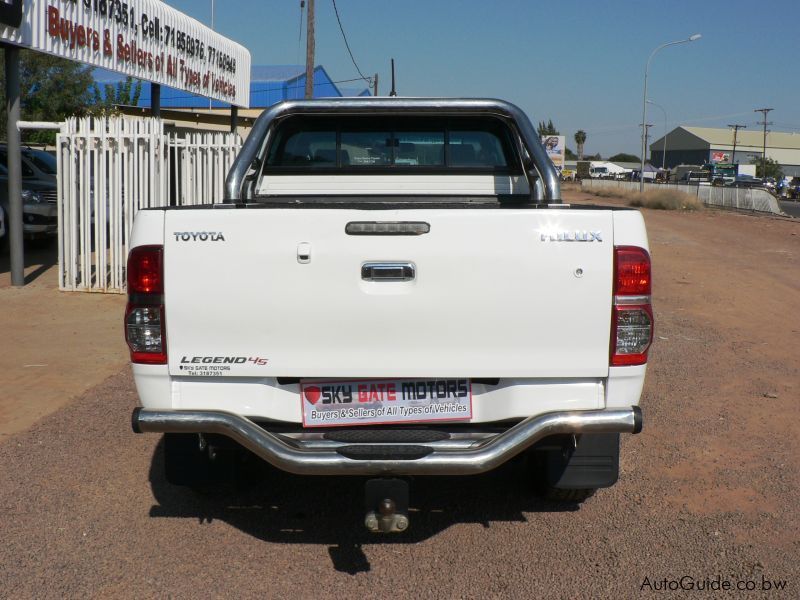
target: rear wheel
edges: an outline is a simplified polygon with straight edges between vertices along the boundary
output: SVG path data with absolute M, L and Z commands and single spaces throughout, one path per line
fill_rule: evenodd
M 180 433 L 165 433 L 164 438 L 164 456 L 165 478 L 170 484 L 188 487 L 199 492 L 208 492 L 218 485 L 236 481 L 238 472 L 242 470 L 239 466 L 243 461 L 243 452 L 239 447 L 218 436 Z

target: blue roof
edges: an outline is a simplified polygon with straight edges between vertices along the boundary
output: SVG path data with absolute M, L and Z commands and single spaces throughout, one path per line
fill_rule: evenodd
M 303 99 L 305 92 L 305 65 L 260 65 L 251 67 L 250 100 L 250 108 L 264 108 L 286 99 Z M 371 92 L 366 88 L 339 88 L 322 66 L 317 65 L 314 70 L 314 98 L 351 96 L 368 96 Z M 163 85 L 161 91 L 161 107 L 166 108 L 209 108 L 208 98 Z M 121 74 L 98 68 L 93 71 L 94 79 L 100 89 L 101 96 L 105 98 L 105 85 L 124 81 L 125 77 Z M 150 107 L 150 85 L 144 81 L 137 106 Z M 227 108 L 230 104 L 212 99 L 211 106 L 215 108 Z

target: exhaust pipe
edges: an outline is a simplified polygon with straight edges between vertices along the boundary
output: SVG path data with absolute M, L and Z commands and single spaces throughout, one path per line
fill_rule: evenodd
M 225 435 L 281 470 L 300 475 L 457 475 L 480 474 L 494 469 L 546 437 L 562 434 L 605 433 L 639 433 L 642 428 L 642 415 L 638 405 L 623 409 L 554 412 L 530 417 L 498 435 L 464 449 L 427 447 L 430 451 L 421 456 L 408 459 L 397 458 L 360 460 L 346 457 L 339 453 L 336 448 L 307 448 L 303 443 L 266 430 L 247 418 L 223 411 L 155 410 L 136 408 L 132 415 L 132 425 L 134 432 L 204 433 Z

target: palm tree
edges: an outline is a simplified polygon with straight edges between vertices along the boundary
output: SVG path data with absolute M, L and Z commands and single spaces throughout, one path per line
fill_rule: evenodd
M 586 132 L 582 130 L 578 130 L 575 134 L 574 137 L 577 147 L 578 159 L 583 160 L 584 145 L 587 137 Z

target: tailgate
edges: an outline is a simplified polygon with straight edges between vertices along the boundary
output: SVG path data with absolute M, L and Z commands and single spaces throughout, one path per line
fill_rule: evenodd
M 171 375 L 230 377 L 538 377 L 606 377 L 608 370 L 613 250 L 612 212 L 599 210 L 463 209 L 390 210 L 230 208 L 167 211 L 165 221 L 165 299 L 169 366 Z M 416 221 L 431 224 L 425 235 L 347 235 L 346 223 L 356 221 Z M 414 279 L 407 281 L 365 281 L 364 263 L 412 264 Z M 587 232 L 598 232 L 603 241 L 574 241 L 593 237 Z

